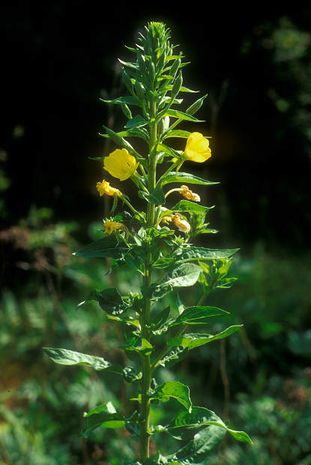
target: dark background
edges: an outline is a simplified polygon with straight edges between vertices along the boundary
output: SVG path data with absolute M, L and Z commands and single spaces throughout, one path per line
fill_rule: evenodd
M 128 56 L 123 44 L 133 44 L 138 30 L 149 20 L 164 20 L 172 29 L 173 41 L 181 44 L 181 48 L 192 62 L 185 74 L 186 83 L 210 95 L 200 115 L 208 121 L 203 130 L 212 136 L 213 158 L 204 169 L 209 178 L 220 180 L 222 185 L 209 194 L 227 213 L 223 224 L 215 212 L 216 227 L 226 230 L 238 243 L 252 244 L 260 238 L 273 247 L 288 247 L 300 251 L 305 247 L 310 225 L 309 197 L 310 153 L 310 37 L 308 33 L 311 16 L 311 8 L 294 3 L 288 7 L 259 4 L 242 7 L 215 2 L 205 9 L 198 5 L 179 6 L 175 1 L 153 7 L 147 3 L 69 1 L 37 2 L 12 0 L 1 4 L 0 27 L 2 83 L 0 90 L 2 121 L 0 131 L 0 148 L 7 153 L 6 169 L 12 184 L 5 194 L 9 213 L 5 221 L 10 224 L 25 214 L 30 204 L 52 206 L 58 218 L 89 220 L 99 214 L 99 203 L 93 185 L 101 175 L 101 170 L 96 163 L 88 160 L 88 156 L 103 155 L 103 141 L 97 133 L 108 118 L 107 108 L 98 101 L 98 96 L 115 93 L 119 86 L 116 59 Z M 119 129 L 122 124 L 117 115 L 115 126 Z
M 311 283 L 310 262 L 311 56 L 311 7 L 305 3 L 293 2 L 287 6 L 252 2 L 243 7 L 237 3 L 213 2 L 199 3 L 157 2 L 157 6 L 136 2 L 75 0 L 33 1 L 1 0 L 0 5 L 0 100 L 1 104 L 0 151 L 0 462 L 9 465 L 120 465 L 126 457 L 133 461 L 133 451 L 126 435 L 102 432 L 88 441 L 81 440 L 82 412 L 110 399 L 121 409 L 125 394 L 123 385 L 114 378 L 92 374 L 84 368 L 53 367 L 42 353 L 42 346 L 65 347 L 87 353 L 102 355 L 119 363 L 121 336 L 95 305 L 77 309 L 77 304 L 93 290 L 120 284 L 124 293 L 135 287 L 135 275 L 122 269 L 110 276 L 100 260 L 82 261 L 70 253 L 98 236 L 98 227 L 107 206 L 96 192 L 95 185 L 103 176 L 101 164 L 88 158 L 107 155 L 111 149 L 98 134 L 105 123 L 120 131 L 124 120 L 121 114 L 99 102 L 99 96 L 122 96 L 118 59 L 129 57 L 124 44 L 131 45 L 148 20 L 161 20 L 172 28 L 172 43 L 178 43 L 191 63 L 185 70 L 184 83 L 209 95 L 199 115 L 206 123 L 182 126 L 211 136 L 212 158 L 202 165 L 189 163 L 187 169 L 222 184 L 198 190 L 204 203 L 217 206 L 210 213 L 211 227 L 218 229 L 220 234 L 204 236 L 206 246 L 240 247 L 231 274 L 239 279 L 230 290 L 218 289 L 208 299 L 208 304 L 231 310 L 230 324 L 245 323 L 240 333 L 197 351 L 165 376 L 178 378 L 190 384 L 194 401 L 210 407 L 236 428 L 245 430 L 255 439 L 253 448 L 227 441 L 222 450 L 209 460 L 209 465 L 311 465 L 311 340 L 310 321 Z M 221 331 L 225 322 L 211 324 L 211 334 Z M 174 415 L 174 406 L 158 410 L 159 420 L 165 412 Z M 131 195 L 129 182 L 121 186 Z

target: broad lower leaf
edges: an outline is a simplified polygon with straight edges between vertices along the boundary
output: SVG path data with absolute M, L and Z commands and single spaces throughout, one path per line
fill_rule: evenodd
M 202 333 L 189 333 L 184 335 L 169 339 L 167 342 L 168 346 L 173 347 L 180 346 L 189 350 L 193 349 L 195 348 L 217 340 L 223 339 L 240 330 L 243 325 L 233 325 L 218 333 L 213 335 Z
M 89 244 L 83 248 L 74 253 L 74 255 L 86 258 L 100 258 L 107 257 L 116 258 L 121 258 L 128 248 L 120 244 L 116 238 L 111 236 L 108 236 L 103 238 Z
M 189 173 L 179 172 L 170 172 L 169 174 L 161 178 L 161 184 L 164 185 L 170 183 L 180 182 L 183 183 L 201 185 L 213 185 L 220 184 L 217 182 L 213 182 Z
M 206 462 L 204 460 L 210 453 L 222 440 L 225 434 L 225 430 L 216 426 L 212 426 L 205 428 L 195 434 L 192 440 L 178 451 L 173 458 L 178 460 L 181 465 L 188 465 L 192 464 L 201 465 Z
M 248 434 L 242 431 L 237 431 L 227 427 L 227 425 L 212 411 L 208 409 L 203 407 L 193 406 L 192 410 L 191 412 L 181 411 L 179 412 L 174 420 L 168 428 L 172 430 L 183 428 L 200 428 L 206 426 L 217 426 L 224 429 L 235 439 L 241 442 L 245 442 L 252 445 L 252 441 Z
M 191 411 L 192 403 L 190 396 L 190 391 L 189 387 L 182 383 L 178 381 L 170 381 L 163 384 L 158 388 L 152 397 L 154 399 L 156 399 L 162 402 L 167 402 L 169 399 L 173 398 L 176 400 L 188 410 L 186 411 Z
M 169 325 L 174 326 L 184 324 L 193 325 L 200 324 L 204 324 L 208 322 L 209 318 L 214 317 L 222 316 L 230 313 L 226 311 L 217 307 L 205 306 L 192 306 L 194 307 L 189 307 L 184 310 L 182 314 L 178 316 L 176 320 Z
M 78 352 L 66 349 L 49 347 L 45 347 L 43 350 L 53 362 L 63 365 L 81 365 L 93 368 L 98 371 L 109 369 L 110 371 L 114 371 L 118 373 L 122 372 L 122 368 L 117 367 L 112 364 L 101 357 L 85 354 Z

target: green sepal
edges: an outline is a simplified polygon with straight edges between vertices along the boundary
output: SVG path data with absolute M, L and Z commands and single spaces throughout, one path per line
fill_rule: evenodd
M 189 387 L 182 383 L 178 381 L 168 381 L 159 386 L 156 390 L 152 397 L 153 400 L 157 400 L 161 402 L 166 402 L 172 398 L 179 402 L 188 412 L 191 412 L 192 402 L 190 396 L 190 391 Z
M 170 183 L 176 183 L 178 182 L 192 184 L 209 186 L 207 185 L 213 185 L 220 184 L 217 182 L 212 182 L 189 173 L 179 172 L 171 172 L 165 176 L 164 175 L 161 179 L 161 185 L 164 185 Z
M 123 242 L 122 246 L 120 242 L 115 236 L 107 236 L 103 238 L 93 242 L 73 253 L 73 255 L 82 257 L 87 258 L 98 258 L 109 257 L 117 259 L 121 258 L 128 250 L 128 249 Z
M 199 324 L 203 324 L 208 323 L 209 318 L 214 317 L 223 316 L 230 313 L 226 311 L 217 307 L 205 306 L 192 306 L 194 307 L 189 307 L 184 310 L 176 319 L 176 320 L 171 323 L 170 322 L 170 326 L 174 326 L 182 324 L 194 325 Z
M 243 325 L 233 325 L 218 333 L 214 335 L 203 333 L 190 333 L 175 337 L 168 340 L 166 344 L 170 347 L 180 346 L 189 350 L 191 350 L 200 346 L 207 344 L 216 340 L 220 340 L 225 338 L 235 333 L 240 330 Z

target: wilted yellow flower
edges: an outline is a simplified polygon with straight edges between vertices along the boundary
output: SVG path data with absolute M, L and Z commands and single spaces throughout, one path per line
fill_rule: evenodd
M 184 157 L 189 160 L 200 163 L 204 162 L 211 157 L 211 150 L 209 147 L 209 142 L 200 132 L 194 132 L 189 135 L 184 152 Z
M 163 216 L 161 220 L 161 223 L 166 224 L 168 224 L 173 221 L 172 220 L 173 215 L 165 215 L 167 216 Z
M 122 195 L 120 190 L 111 186 L 109 182 L 105 180 L 101 181 L 103 182 L 99 182 L 96 184 L 96 188 L 99 193 L 100 196 L 106 195 L 111 196 L 120 196 Z
M 110 173 L 113 177 L 117 178 L 122 181 L 126 180 L 133 175 L 137 168 L 138 164 L 136 160 L 127 150 L 123 148 L 124 149 L 117 149 L 110 153 L 109 156 L 104 158 L 104 169 Z
M 126 229 L 124 224 L 122 223 L 111 220 L 104 220 L 103 225 L 105 233 L 109 235 L 117 231 L 123 231 Z
M 200 197 L 197 193 L 192 192 L 187 185 L 182 185 L 179 191 L 182 196 L 188 200 L 194 201 L 196 202 L 200 202 L 201 198 Z
M 190 224 L 184 219 L 182 217 L 179 213 L 177 213 L 172 216 L 172 220 L 176 227 L 181 231 L 185 233 L 189 233 L 190 229 L 191 229 Z

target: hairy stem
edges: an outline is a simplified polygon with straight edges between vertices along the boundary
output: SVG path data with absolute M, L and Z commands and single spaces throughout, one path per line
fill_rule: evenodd
M 151 364 L 150 355 L 143 354 L 142 367 L 141 398 L 140 421 L 140 454 L 143 461 L 149 457 L 149 448 L 150 438 L 149 431 L 150 403 L 149 393 L 151 382 Z M 157 111 L 156 105 L 153 101 L 152 108 L 152 113 L 149 126 L 150 134 L 149 152 L 148 175 L 148 189 L 150 193 L 156 187 L 157 145 L 157 124 L 155 116 Z M 151 303 L 150 298 L 145 300 L 142 312 L 141 319 L 142 337 L 149 340 Z M 150 288 L 152 281 L 152 255 L 149 251 L 145 260 L 144 287 L 145 291 Z M 156 213 L 154 204 L 148 204 L 147 211 L 147 227 L 153 227 L 155 224 Z

